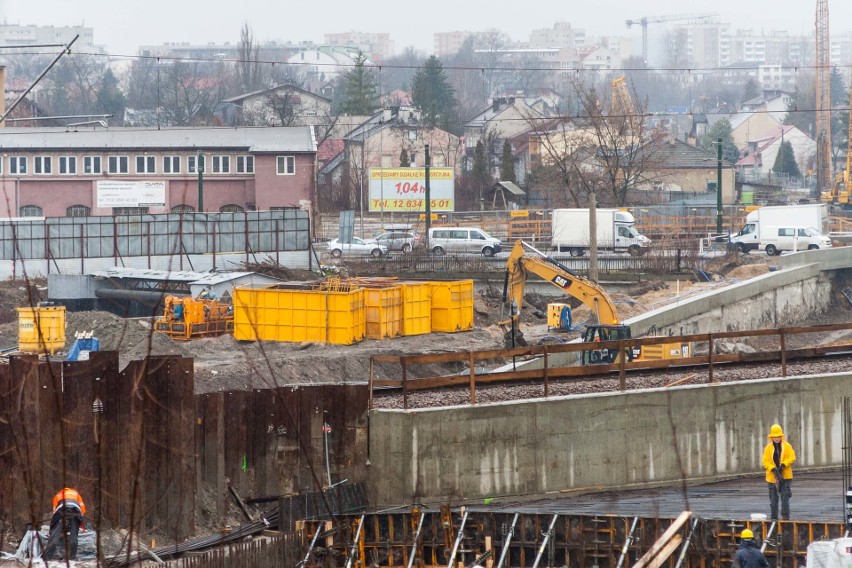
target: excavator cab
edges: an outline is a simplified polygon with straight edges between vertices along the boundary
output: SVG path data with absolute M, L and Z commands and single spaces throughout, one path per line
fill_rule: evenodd
M 587 325 L 586 329 L 583 336 L 583 341 L 587 343 L 624 340 L 631 339 L 631 331 L 628 325 Z M 612 364 L 618 362 L 618 350 L 610 348 L 603 348 L 598 350 L 591 350 L 583 351 L 582 356 L 582 364 Z M 628 362 L 638 359 L 640 355 L 640 349 L 637 347 L 625 347 L 624 351 Z

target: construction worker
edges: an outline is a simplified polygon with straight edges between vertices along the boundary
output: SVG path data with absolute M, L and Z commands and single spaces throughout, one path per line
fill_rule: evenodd
M 50 524 L 50 531 L 47 543 L 45 547 L 45 558 L 59 558 L 67 560 L 77 560 L 78 536 L 80 528 L 85 526 L 83 517 L 87 511 L 80 493 L 72 488 L 63 488 L 53 498 L 53 514 Z
M 796 458 L 793 448 L 785 439 L 782 428 L 779 424 L 773 424 L 768 435 L 769 442 L 764 450 L 762 464 L 766 472 L 766 480 L 768 484 L 770 501 L 771 519 L 778 520 L 778 512 L 779 498 L 781 503 L 781 517 L 787 521 L 790 517 L 789 501 L 792 495 L 792 466 Z
M 735 555 L 733 565 L 734 568 L 765 568 L 770 566 L 765 556 L 756 543 L 753 532 L 749 529 L 744 529 L 741 534 L 739 547 Z

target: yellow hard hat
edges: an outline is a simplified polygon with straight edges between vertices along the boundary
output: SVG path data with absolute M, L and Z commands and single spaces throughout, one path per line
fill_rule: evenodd
M 779 424 L 773 424 L 770 429 L 770 433 L 768 434 L 768 438 L 780 437 L 784 436 L 782 428 Z
M 752 539 L 755 537 L 754 536 L 753 532 L 749 529 L 744 529 L 740 535 L 741 539 Z

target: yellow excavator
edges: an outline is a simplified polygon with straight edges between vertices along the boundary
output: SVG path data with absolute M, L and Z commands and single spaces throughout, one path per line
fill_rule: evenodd
M 619 323 L 616 309 L 610 297 L 597 283 L 573 272 L 563 265 L 525 242 L 517 240 L 508 258 L 504 287 L 503 300 L 509 309 L 509 319 L 499 323 L 506 333 L 506 343 L 512 347 L 526 344 L 518 325 L 526 281 L 531 273 L 558 287 L 590 308 L 598 322 L 586 325 L 583 335 L 583 342 L 627 340 L 631 338 L 631 327 Z M 687 357 L 691 355 L 692 345 L 677 345 L 647 346 L 647 354 L 638 348 L 625 348 L 626 361 Z M 611 364 L 618 361 L 617 350 L 602 349 L 582 352 L 582 364 Z M 528 248 L 533 254 L 527 253 Z

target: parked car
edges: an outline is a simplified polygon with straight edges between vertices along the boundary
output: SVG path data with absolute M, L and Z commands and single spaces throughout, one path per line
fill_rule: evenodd
M 341 243 L 338 239 L 334 239 L 328 242 L 328 250 L 332 257 L 338 258 L 344 255 L 351 256 L 364 256 L 369 255 L 375 257 L 380 257 L 386 254 L 388 250 L 387 246 L 374 242 L 367 241 L 353 236 L 351 243 Z
M 389 251 L 400 251 L 407 254 L 412 251 L 415 246 L 421 241 L 420 236 L 412 231 L 388 231 L 379 235 L 372 240 L 379 244 L 386 246 Z

